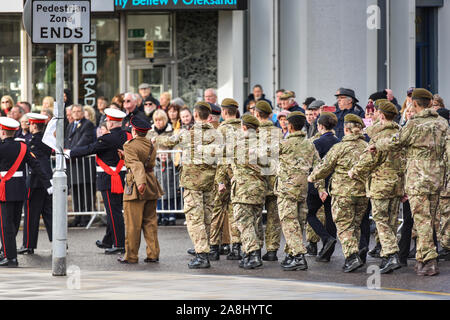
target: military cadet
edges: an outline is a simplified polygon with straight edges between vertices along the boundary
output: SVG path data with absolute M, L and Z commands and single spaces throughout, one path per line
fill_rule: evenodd
M 131 139 L 131 134 L 121 128 L 123 120 L 127 114 L 119 110 L 109 108 L 105 110 L 107 125 L 109 133 L 99 137 L 97 141 L 92 144 L 75 148 L 65 152 L 70 157 L 81 157 L 93 154 L 97 155 L 96 159 L 97 165 L 97 190 L 101 192 L 107 215 L 107 224 L 106 233 L 102 240 L 97 240 L 96 245 L 101 249 L 106 249 L 104 254 L 110 254 L 125 253 L 125 229 L 122 211 L 123 207 L 123 187 L 126 168 L 123 160 L 119 158 L 118 150 L 123 150 L 123 145 L 126 141 Z
M 450 260 L 450 135 L 447 135 L 446 140 L 446 151 L 445 155 L 446 173 L 444 187 L 441 192 L 440 196 L 440 200 L 439 206 L 441 217 L 441 228 L 440 232 L 441 236 L 441 240 L 440 241 L 442 249 L 439 253 L 439 259 L 443 260 L 448 261 Z
M 218 130 L 222 137 L 222 149 L 220 153 L 224 155 L 219 160 L 215 177 L 215 182 L 217 186 L 217 192 L 214 201 L 214 207 L 211 222 L 210 249 L 210 260 L 219 260 L 220 233 L 230 233 L 232 246 L 230 252 L 227 256 L 227 260 L 241 260 L 241 243 L 239 230 L 233 217 L 233 213 L 231 201 L 231 183 L 232 175 L 231 162 L 235 160 L 235 149 L 237 133 L 240 131 L 241 121 L 236 118 L 239 105 L 234 99 L 224 99 L 221 105 L 222 109 L 222 117 L 224 120 L 219 127 Z M 225 220 L 229 221 L 228 226 L 226 226 Z
M 133 117 L 130 122 L 132 126 L 132 135 L 133 139 L 126 142 L 123 146 L 123 156 L 127 172 L 125 179 L 125 185 L 123 197 L 124 218 L 125 226 L 125 256 L 117 259 L 121 264 L 137 264 L 139 259 L 138 255 L 141 238 L 141 229 L 143 233 L 146 243 L 146 256 L 145 263 L 155 263 L 159 261 L 160 250 L 159 246 L 157 228 L 157 215 L 156 210 L 157 204 L 157 200 L 164 195 L 163 191 L 155 176 L 154 171 L 156 156 L 156 150 L 153 145 L 146 137 L 147 134 L 151 127 L 150 123 L 146 120 L 137 117 Z
M 28 189 L 24 215 L 23 232 L 23 246 L 16 252 L 19 254 L 34 254 L 34 249 L 36 249 L 38 240 L 40 216 L 42 215 L 47 233 L 50 243 L 52 240 L 52 196 L 47 191 L 45 187 L 48 183 L 40 180 L 40 176 L 33 171 L 27 177 L 27 183 Z M 46 176 L 52 177 L 52 172 L 50 160 L 52 149 L 42 142 L 45 125 L 48 116 L 34 113 L 27 114 L 30 125 L 30 130 L 32 137 L 28 145 L 31 154 L 35 156 Z
M 182 171 L 180 179 L 180 184 L 184 189 L 184 210 L 186 218 L 188 231 L 191 239 L 194 244 L 196 255 L 187 266 L 191 269 L 210 268 L 209 254 L 210 250 L 209 243 L 211 221 L 214 197 L 214 181 L 216 173 L 215 159 L 209 155 L 214 153 L 216 137 L 216 132 L 212 125 L 207 122 L 212 111 L 211 106 L 205 102 L 198 102 L 194 107 L 194 114 L 195 124 L 190 131 L 183 130 L 177 135 L 170 137 L 158 137 L 152 140 L 159 145 L 172 148 L 179 144 L 183 151 L 182 164 Z
M 367 195 L 370 199 L 372 206 L 372 216 L 375 221 L 381 246 L 381 251 L 380 255 L 383 259 L 380 266 L 380 270 L 381 274 L 389 273 L 401 267 L 398 254 L 399 250 L 396 237 L 398 216 L 401 198 L 404 196 L 404 163 L 405 155 L 403 151 L 393 152 L 378 152 L 374 155 L 367 151 L 361 157 L 359 161 L 349 172 L 349 176 L 353 178 L 363 180 L 367 177 Z M 376 141 L 389 137 L 399 132 L 400 126 L 393 121 L 398 113 L 397 107 L 389 102 L 383 102 L 378 105 L 379 117 L 378 132 L 372 136 L 371 143 L 376 143 Z
M 433 96 L 428 90 L 420 88 L 413 91 L 412 98 L 416 114 L 399 133 L 392 137 L 378 140 L 375 145 L 370 148 L 372 152 L 381 151 L 398 151 L 405 147 L 407 156 L 406 179 L 406 193 L 409 199 L 414 221 L 417 230 L 416 269 L 417 276 L 433 276 L 439 273 L 437 261 L 438 254 L 433 239 L 433 228 L 439 201 L 439 193 L 442 187 L 445 172 L 444 157 L 446 138 L 449 133 L 448 122 L 442 118 L 431 108 Z
M 239 266 L 245 269 L 254 269 L 262 266 L 261 253 L 261 249 L 264 244 L 264 236 L 262 228 L 262 212 L 267 190 L 266 181 L 262 173 L 262 169 L 258 162 L 259 155 L 258 148 L 258 137 L 257 130 L 260 124 L 256 118 L 250 115 L 245 115 L 242 117 L 241 130 L 237 142 L 237 161 L 231 164 L 233 173 L 231 192 L 231 198 L 233 205 L 233 213 L 241 235 L 243 258 L 240 263 Z
M 281 226 L 278 213 L 277 199 L 274 193 L 274 186 L 276 178 L 276 169 L 278 158 L 279 145 L 283 138 L 281 129 L 277 128 L 270 119 L 272 112 L 270 104 L 265 101 L 258 101 L 255 107 L 255 115 L 260 123 L 258 141 L 260 148 L 267 146 L 268 152 L 263 163 L 263 173 L 267 187 L 265 203 L 265 208 L 267 212 L 267 221 L 265 235 L 265 241 L 267 253 L 261 258 L 265 261 L 278 261 L 277 252 L 280 246 L 281 234 Z
M 344 255 L 346 259 L 343 269 L 346 273 L 351 272 L 363 266 L 363 262 L 358 254 L 359 250 L 358 246 L 359 242 L 361 220 L 367 209 L 368 203 L 365 191 L 365 180 L 358 180 L 352 179 L 348 176 L 348 172 L 359 159 L 360 155 L 364 152 L 368 145 L 362 132 L 364 124 L 361 118 L 353 114 L 347 114 L 344 120 L 344 137 L 341 142 L 333 146 L 324 158 L 322 163 L 314 169 L 308 179 L 309 182 L 316 182 L 327 177 L 332 174 L 330 184 L 332 199 L 332 213 L 337 229 L 338 237 L 341 243 Z
M 17 256 L 16 237 L 21 217 L 23 207 L 23 203 L 27 195 L 26 184 L 24 174 L 25 164 L 29 165 L 34 173 L 39 177 L 48 193 L 52 193 L 51 177 L 42 171 L 39 163 L 31 153 L 27 146 L 24 142 L 15 140 L 14 136 L 16 132 L 20 127 L 20 123 L 10 118 L 0 117 L 0 132 L 2 141 L 0 145 L 0 215 L 1 240 L 3 247 L 3 252 L 0 262 L 0 267 L 18 267 Z
M 303 232 L 302 227 L 299 222 L 299 216 L 303 207 L 307 207 L 306 202 L 308 187 L 307 178 L 311 169 L 319 163 L 320 159 L 319 155 L 313 144 L 306 138 L 306 134 L 302 130 L 306 121 L 305 115 L 301 112 L 296 111 L 289 114 L 287 118 L 288 122 L 289 136 L 280 146 L 280 155 L 275 186 L 275 193 L 277 196 L 278 211 L 282 229 L 286 242 L 286 257 L 281 264 L 282 269 L 286 271 L 305 270 L 308 268 L 306 259 L 304 255 L 307 251 L 303 243 Z

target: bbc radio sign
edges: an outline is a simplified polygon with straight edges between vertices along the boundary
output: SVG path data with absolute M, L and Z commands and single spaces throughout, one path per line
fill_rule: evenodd
M 85 0 L 83 1 L 52 1 L 34 0 L 32 3 L 32 42 L 44 44 L 82 44 L 91 42 L 91 33 L 90 28 L 91 24 L 90 13 L 91 12 L 90 1 Z

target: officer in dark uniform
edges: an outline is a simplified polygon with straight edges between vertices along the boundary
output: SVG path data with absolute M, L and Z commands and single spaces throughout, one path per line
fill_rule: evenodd
M 15 132 L 21 124 L 13 119 L 1 117 L 0 120 L 0 131 L 2 141 L 0 145 L 0 218 L 1 240 L 4 250 L 0 262 L 0 266 L 5 267 L 18 267 L 16 245 L 17 226 L 20 222 L 23 207 L 23 203 L 26 198 L 27 194 L 24 172 L 26 163 L 43 183 L 44 187 L 50 195 L 53 191 L 50 181 L 51 177 L 44 173 L 41 168 L 39 163 L 30 151 L 25 143 L 14 139 Z
M 34 254 L 34 250 L 37 246 L 40 216 L 42 215 L 50 243 L 52 240 L 52 195 L 48 194 L 43 182 L 40 178 L 38 174 L 33 171 L 27 177 L 27 200 L 24 207 L 23 242 L 23 246 L 16 252 L 19 254 Z M 39 163 L 41 168 L 47 176 L 52 177 L 52 172 L 50 160 L 52 149 L 42 142 L 45 125 L 48 116 L 34 113 L 27 114 L 29 120 L 32 137 L 28 145 L 30 151 L 36 158 Z
M 126 115 L 125 113 L 115 109 L 105 109 L 105 113 L 107 117 L 107 126 L 110 132 L 98 138 L 95 143 L 66 151 L 66 155 L 70 157 L 79 157 L 93 154 L 97 154 L 97 189 L 101 191 L 107 215 L 107 226 L 106 233 L 102 241 L 98 240 L 96 244 L 98 248 L 105 249 L 105 254 L 110 254 L 125 253 L 125 231 L 124 220 L 122 212 L 123 204 L 122 200 L 123 196 L 123 188 L 126 171 L 123 160 L 119 158 L 118 150 L 123 150 L 123 145 L 126 141 L 131 139 L 131 134 L 121 129 L 122 122 Z

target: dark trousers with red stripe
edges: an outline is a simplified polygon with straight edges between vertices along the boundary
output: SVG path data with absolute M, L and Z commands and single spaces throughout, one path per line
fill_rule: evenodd
M 38 240 L 40 216 L 42 215 L 50 243 L 52 240 L 52 196 L 48 194 L 44 188 L 29 189 L 28 198 L 25 204 L 23 231 L 23 247 L 31 249 L 36 249 Z
M 4 256 L 9 259 L 15 259 L 17 256 L 16 237 L 18 230 L 17 226 L 20 225 L 20 221 L 23 207 L 23 201 L 18 202 L 0 202 L 0 218 L 1 240 L 2 243 Z
M 122 248 L 125 246 L 125 228 L 123 215 L 122 211 L 123 207 L 123 194 L 114 194 L 109 190 L 105 191 L 101 191 L 107 215 L 107 224 L 106 233 L 102 241 L 105 245 L 111 245 L 115 247 Z

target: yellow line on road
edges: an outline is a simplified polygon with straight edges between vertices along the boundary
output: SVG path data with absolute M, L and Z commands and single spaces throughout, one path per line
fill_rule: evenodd
M 382 290 L 388 290 L 399 291 L 416 293 L 425 294 L 435 295 L 450 296 L 450 293 L 440 292 L 425 291 L 417 290 L 402 289 L 396 288 L 384 288 L 383 286 Z

